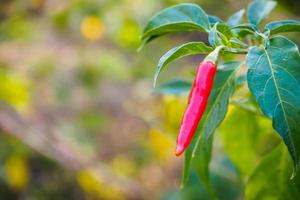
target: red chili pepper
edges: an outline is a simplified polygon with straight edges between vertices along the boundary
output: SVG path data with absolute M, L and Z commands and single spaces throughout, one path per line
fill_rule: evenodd
M 183 153 L 190 143 L 197 128 L 197 126 L 203 115 L 205 110 L 210 93 L 212 89 L 214 77 L 216 72 L 216 64 L 211 61 L 203 61 L 199 66 L 197 70 L 193 85 L 189 97 L 188 104 L 183 117 L 179 134 L 177 139 L 176 156 L 180 156 Z

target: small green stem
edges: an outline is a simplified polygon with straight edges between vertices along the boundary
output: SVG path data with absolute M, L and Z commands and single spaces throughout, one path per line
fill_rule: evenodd
M 224 53 L 225 52 L 236 54 L 247 54 L 248 52 L 248 50 L 246 49 L 224 49 Z

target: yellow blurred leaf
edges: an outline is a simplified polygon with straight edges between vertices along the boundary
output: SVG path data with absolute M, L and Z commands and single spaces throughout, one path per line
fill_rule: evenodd
M 27 160 L 23 157 L 15 155 L 12 155 L 5 163 L 4 168 L 8 185 L 17 190 L 21 190 L 25 189 L 28 184 L 30 175 L 29 168 L 27 162 Z
M 102 38 L 104 34 L 105 28 L 105 27 L 102 21 L 99 17 L 95 16 L 88 16 L 84 18 L 81 23 L 81 27 L 80 27 L 82 35 L 87 39 L 92 41 L 96 41 Z
M 118 189 L 103 183 L 103 181 L 99 174 L 94 171 L 91 169 L 84 169 L 80 171 L 79 171 L 77 175 L 77 180 L 81 188 L 87 193 L 98 199 L 124 199 L 122 194 Z
M 88 169 L 87 169 L 80 171 L 77 175 L 77 180 L 80 186 L 88 193 L 95 193 L 97 194 L 102 186 L 102 182 L 100 177 L 93 173 L 93 171 Z
M 184 111 L 186 107 L 187 101 L 186 103 L 186 98 L 182 97 L 169 95 L 165 95 L 163 99 L 164 103 L 164 116 L 165 126 L 172 131 L 176 132 L 176 134 L 178 130 L 181 122 Z
M 128 159 L 125 158 L 121 156 L 117 156 L 112 162 L 112 168 L 117 175 L 126 177 L 131 175 L 136 171 L 136 167 L 133 162 Z
M 150 148 L 157 158 L 161 160 L 166 160 L 172 157 L 175 146 L 175 142 L 172 138 L 156 129 L 150 129 L 149 134 L 149 138 Z
M 0 70 L 0 82 L 1 80 L 0 89 L 0 101 L 3 101 L 7 103 L 12 106 L 20 112 L 24 112 L 28 111 L 30 105 L 29 88 L 29 84 L 27 80 L 25 80 L 25 78 L 18 75 L 13 75 L 3 71 L 4 70 Z
M 139 45 L 140 39 L 139 40 L 140 31 L 138 26 L 136 22 L 132 20 L 124 20 L 124 21 L 118 32 L 117 37 L 119 44 L 121 44 L 123 46 L 129 46 L 136 47 Z

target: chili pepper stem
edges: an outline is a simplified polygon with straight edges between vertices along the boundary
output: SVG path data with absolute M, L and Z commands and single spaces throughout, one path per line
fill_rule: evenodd
M 210 61 L 214 63 L 217 63 L 218 58 L 219 54 L 220 51 L 224 48 L 226 47 L 223 45 L 216 47 L 211 53 L 207 55 L 205 59 L 204 58 L 203 62 L 207 62 Z

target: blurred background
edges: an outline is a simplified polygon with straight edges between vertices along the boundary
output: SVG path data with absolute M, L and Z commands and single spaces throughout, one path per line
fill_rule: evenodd
M 187 41 L 207 40 L 207 35 L 199 33 L 177 34 L 170 37 L 163 37 L 152 42 L 138 53 L 139 39 L 142 28 L 151 15 L 165 7 L 181 2 L 193 2 L 201 5 L 208 14 L 218 15 L 221 19 L 227 19 L 231 13 L 245 7 L 250 2 L 245 0 L 106 0 L 0 0 L 0 162 L 0 199 L 22 199 L 26 200 L 41 199 L 197 199 L 209 199 L 197 177 L 192 174 L 188 187 L 179 190 L 183 159 L 174 157 L 175 141 L 180 121 L 186 102 L 186 96 L 158 95 L 153 92 L 152 81 L 158 59 L 169 49 Z M 272 132 L 270 122 L 241 109 L 231 106 L 226 120 L 216 136 L 212 167 L 212 177 L 217 192 L 228 199 L 242 199 L 244 194 L 243 183 L 263 156 L 279 142 L 277 135 Z M 193 80 L 193 71 L 201 60 L 202 56 L 194 56 L 172 63 L 168 71 L 162 73 L 160 83 L 175 78 Z M 299 19 L 299 0 L 281 0 L 276 10 L 269 19 Z M 255 126 L 247 127 L 247 120 L 255 122 Z M 296 34 L 290 34 L 294 41 L 300 42 Z M 241 125 L 233 127 L 238 120 Z

